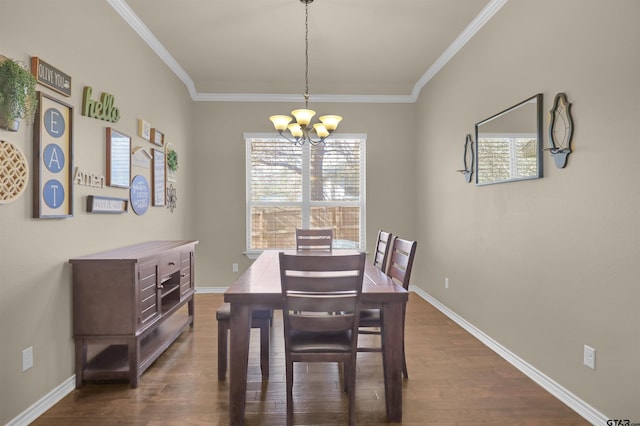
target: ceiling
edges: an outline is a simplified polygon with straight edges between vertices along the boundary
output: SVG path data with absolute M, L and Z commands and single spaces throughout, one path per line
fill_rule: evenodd
M 185 84 L 194 100 L 301 101 L 305 86 L 305 5 L 298 0 L 106 0 L 122 17 L 154 50 Z M 316 0 L 309 5 L 309 91 L 312 101 L 355 102 L 414 102 L 421 89 L 439 70 L 507 0 Z

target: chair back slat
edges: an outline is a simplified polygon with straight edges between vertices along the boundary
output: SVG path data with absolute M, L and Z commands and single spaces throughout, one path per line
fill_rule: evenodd
M 331 251 L 333 243 L 333 229 L 329 228 L 324 229 L 296 229 L 296 250 L 326 250 Z
M 373 264 L 375 266 L 382 271 L 386 271 L 387 267 L 388 256 L 390 251 L 391 245 L 391 241 L 393 236 L 391 233 L 381 230 L 379 230 L 377 238 L 375 251 L 374 255 Z
M 415 253 L 417 246 L 417 242 L 402 239 L 394 236 L 392 241 L 387 270 L 387 274 L 395 281 L 406 289 L 408 290 L 410 279 Z

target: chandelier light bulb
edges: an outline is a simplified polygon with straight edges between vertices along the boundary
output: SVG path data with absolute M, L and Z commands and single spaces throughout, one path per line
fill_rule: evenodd
M 292 118 L 288 116 L 282 115 L 274 115 L 270 117 L 270 118 L 276 130 L 281 133 L 287 129 L 287 127 L 292 120 Z
M 327 115 L 319 117 L 319 119 L 327 130 L 332 133 L 337 127 L 339 123 L 342 119 L 342 117 L 337 115 Z

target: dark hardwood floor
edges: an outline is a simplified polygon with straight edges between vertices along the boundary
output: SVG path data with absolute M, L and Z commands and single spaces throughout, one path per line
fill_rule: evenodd
M 403 398 L 403 425 L 585 425 L 589 423 L 513 367 L 413 292 L 410 296 L 407 313 L 406 345 L 409 379 L 404 381 Z M 217 334 L 215 311 L 222 301 L 222 295 L 198 294 L 196 298 L 196 323 L 194 329 L 185 331 L 178 339 L 143 375 L 138 389 L 131 389 L 127 383 L 88 383 L 72 392 L 34 422 L 34 426 L 57 425 L 228 425 L 229 381 L 217 381 Z M 337 366 L 329 364 L 296 365 L 294 381 L 294 424 L 338 425 L 347 423 L 347 403 Z M 252 329 L 247 392 L 246 425 L 284 425 L 286 417 L 282 327 L 281 316 L 276 312 L 271 339 L 270 378 L 262 381 L 259 365 L 258 329 Z M 385 411 L 381 353 L 359 353 L 357 364 L 357 424 L 370 425 L 387 424 Z M 374 342 L 377 336 L 362 336 Z

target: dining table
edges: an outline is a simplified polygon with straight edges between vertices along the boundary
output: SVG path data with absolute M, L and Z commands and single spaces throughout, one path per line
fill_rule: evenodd
M 333 256 L 359 253 L 357 250 L 335 249 L 327 251 L 264 250 L 246 271 L 240 275 L 224 293 L 224 301 L 230 303 L 230 349 L 229 382 L 230 392 L 229 405 L 230 425 L 244 425 L 251 316 L 252 309 L 282 309 L 279 257 L 279 252 L 304 256 L 313 255 Z M 402 392 L 403 306 L 408 300 L 408 292 L 383 272 L 367 260 L 364 273 L 361 300 L 362 308 L 378 308 L 382 310 L 383 323 L 382 344 L 382 358 L 385 392 L 386 412 L 389 422 L 400 422 L 402 418 Z

